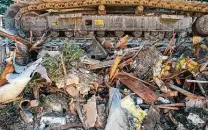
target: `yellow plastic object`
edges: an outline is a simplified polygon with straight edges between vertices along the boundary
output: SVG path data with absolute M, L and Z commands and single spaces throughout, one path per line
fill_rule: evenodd
M 175 67 L 176 72 L 178 72 L 183 69 L 185 69 L 186 63 L 186 58 L 185 57 L 181 57 L 177 63 L 176 64 L 176 69 Z
M 196 45 L 201 42 L 202 38 L 198 36 L 193 36 L 193 45 Z
M 144 111 L 140 108 L 136 108 L 136 106 L 134 104 L 133 100 L 130 96 L 126 96 L 126 97 L 122 99 L 121 103 L 121 107 L 125 109 L 131 114 L 135 117 L 134 118 L 135 126 L 138 128 L 142 127 L 141 126 L 141 124 L 146 115 L 147 115 L 145 111 Z
M 187 63 L 187 69 L 191 72 L 199 72 L 200 68 L 200 65 L 196 62 L 192 60 L 188 60 Z

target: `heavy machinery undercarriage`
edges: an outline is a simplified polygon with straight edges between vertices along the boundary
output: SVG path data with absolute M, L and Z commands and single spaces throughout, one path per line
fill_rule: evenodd
M 61 0 L 25 0 L 27 1 L 20 0 L 9 7 L 5 16 L 9 19 L 13 19 L 13 22 L 6 22 L 7 26 L 15 28 L 22 31 L 26 34 L 30 34 L 28 32 L 32 31 L 36 37 L 40 37 L 44 32 L 48 31 L 52 37 L 60 37 L 60 36 L 72 38 L 73 37 L 91 37 L 91 35 L 95 34 L 99 37 L 103 37 L 113 35 L 117 37 L 121 37 L 126 33 L 131 35 L 134 37 L 144 37 L 148 38 L 150 35 L 161 38 L 166 37 L 171 37 L 174 32 L 186 32 L 191 28 L 193 35 L 208 36 L 208 3 L 190 1 L 166 0 Z

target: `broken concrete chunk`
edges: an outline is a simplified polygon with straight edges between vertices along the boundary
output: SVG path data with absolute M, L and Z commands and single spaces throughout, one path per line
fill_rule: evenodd
M 198 99 L 189 99 L 186 103 L 186 107 L 190 107 L 203 108 L 205 109 L 208 108 L 208 98 L 200 98 Z
M 66 118 L 64 117 L 50 116 L 42 116 L 40 121 L 40 125 L 38 129 L 40 130 L 44 130 L 46 126 L 53 127 L 61 126 L 66 124 Z
M 191 113 L 190 113 L 187 118 L 189 122 L 190 120 L 194 125 L 203 126 L 205 123 L 205 121 L 200 118 L 199 115 L 198 115 Z

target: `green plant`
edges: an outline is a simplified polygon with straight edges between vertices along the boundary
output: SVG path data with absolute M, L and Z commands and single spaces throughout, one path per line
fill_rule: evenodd
M 46 69 L 48 74 L 52 81 L 57 81 L 64 78 L 63 67 L 62 68 L 61 56 L 58 56 L 52 57 L 48 55 L 46 55 L 43 59 L 43 65 Z M 67 42 L 62 49 L 61 52 L 63 55 L 63 59 L 66 65 L 66 69 L 68 70 L 70 69 L 69 64 L 72 61 L 78 60 L 83 54 L 83 50 L 77 45 L 71 44 Z

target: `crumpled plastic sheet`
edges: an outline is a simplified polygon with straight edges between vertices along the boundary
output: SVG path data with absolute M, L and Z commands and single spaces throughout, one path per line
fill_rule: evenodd
M 130 130 L 130 123 L 128 119 L 128 115 L 125 111 L 121 106 L 121 96 L 122 96 L 120 92 L 119 93 L 119 89 L 113 88 L 111 88 L 109 94 L 110 92 L 109 103 L 109 113 L 106 126 L 105 129 L 106 130 Z
M 34 72 L 40 72 L 38 71 L 38 67 L 41 63 L 42 61 L 42 57 L 41 59 L 39 59 L 30 65 L 28 68 L 18 75 L 11 75 L 6 77 L 11 79 L 6 79 L 8 80 L 8 84 L 4 85 L 5 86 L 0 87 L 0 103 L 3 102 L 7 102 L 16 98 L 23 90 L 26 86 L 27 84 L 31 79 L 34 74 Z M 43 78 L 47 78 L 45 79 L 50 82 L 50 80 L 46 74 L 45 75 L 43 71 L 39 74 L 41 74 Z

